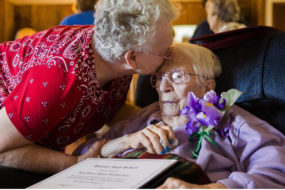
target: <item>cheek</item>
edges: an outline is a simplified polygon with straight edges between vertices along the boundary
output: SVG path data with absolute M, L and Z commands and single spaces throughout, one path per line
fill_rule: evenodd
M 176 93 L 180 100 L 182 100 L 186 101 L 188 96 L 188 94 L 190 91 L 194 93 L 196 96 L 200 98 L 203 97 L 204 93 L 205 93 L 205 89 L 201 86 L 203 85 L 198 84 L 193 82 L 190 86 L 190 84 L 186 85 L 180 86 L 175 89 Z
M 177 95 L 180 100 L 184 100 L 187 99 L 187 94 L 188 96 L 189 91 L 191 91 L 191 87 L 188 85 L 182 85 L 177 87 L 176 86 L 175 91 Z
M 213 16 L 209 16 L 207 20 L 208 20 L 208 23 L 211 29 L 213 28 L 214 22 Z

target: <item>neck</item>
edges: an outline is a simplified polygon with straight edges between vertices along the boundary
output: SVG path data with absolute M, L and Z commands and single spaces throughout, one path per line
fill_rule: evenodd
M 221 27 L 222 27 L 227 23 L 223 21 L 222 21 L 218 19 L 218 20 L 213 30 L 214 33 L 218 33 L 219 32 Z
M 186 115 L 170 116 L 162 114 L 161 116 L 164 123 L 168 125 L 168 126 L 175 127 L 179 126 L 186 125 L 186 124 L 188 121 L 188 117 Z
M 132 69 L 128 68 L 126 63 L 125 62 L 111 63 L 108 62 L 102 59 L 102 58 L 97 52 L 95 48 L 93 46 L 94 56 L 94 61 L 96 65 L 96 76 L 97 80 L 101 86 L 103 86 L 110 81 L 116 78 L 119 78 L 127 75 L 131 75 L 135 73 L 134 72 Z M 92 45 L 94 44 L 93 42 Z

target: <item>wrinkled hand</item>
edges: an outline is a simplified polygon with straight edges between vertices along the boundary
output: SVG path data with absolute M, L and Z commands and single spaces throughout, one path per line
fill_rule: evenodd
M 129 144 L 129 148 L 139 149 L 140 148 L 146 148 L 146 151 L 151 153 L 162 154 L 166 152 L 169 152 L 169 145 L 173 143 L 175 139 L 175 136 L 173 131 L 171 127 L 168 126 L 161 123 L 159 123 L 154 125 L 150 125 L 142 130 L 127 136 L 127 143 Z
M 227 189 L 225 188 L 227 187 L 220 183 L 214 183 L 203 185 L 199 185 L 186 182 L 182 180 L 171 177 L 169 177 L 162 185 L 157 188 L 160 189 L 193 189 L 191 188 L 198 189 Z
M 100 155 L 101 149 L 103 146 L 107 141 L 106 139 L 102 139 L 104 140 L 97 141 L 90 147 L 86 153 L 77 157 L 77 161 L 79 162 L 88 158 L 98 158 L 102 157 Z

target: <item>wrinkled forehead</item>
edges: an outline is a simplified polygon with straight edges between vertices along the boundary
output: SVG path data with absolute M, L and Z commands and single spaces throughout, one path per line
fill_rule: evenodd
M 162 65 L 160 69 L 159 68 L 158 73 L 165 73 L 175 69 L 182 69 L 188 73 L 194 73 L 193 63 L 192 59 L 191 59 L 185 55 L 181 53 L 179 54 L 176 52 L 170 60 L 165 60 Z

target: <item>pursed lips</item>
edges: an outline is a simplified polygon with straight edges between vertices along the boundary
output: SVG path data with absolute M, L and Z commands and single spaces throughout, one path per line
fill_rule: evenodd
M 174 104 L 180 102 L 177 100 L 166 100 L 161 102 L 164 104 Z

